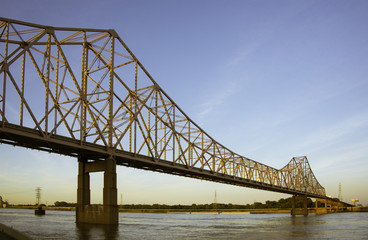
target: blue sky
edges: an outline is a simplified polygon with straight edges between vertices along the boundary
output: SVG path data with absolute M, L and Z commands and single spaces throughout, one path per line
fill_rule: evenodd
M 364 205 L 368 203 L 368 30 L 368 1 L 246 1 L 211 1 L 207 0 L 167 1 L 32 1 L 2 0 L 0 16 L 25 21 L 54 26 L 115 29 L 123 40 L 162 88 L 196 123 L 216 140 L 237 153 L 276 168 L 282 168 L 292 157 L 306 155 L 317 178 L 328 194 L 337 198 L 340 181 L 344 200 L 348 202 L 353 198 L 359 198 Z M 49 204 L 59 200 L 76 202 L 77 170 L 77 160 L 72 158 L 4 145 L 0 145 L 0 195 L 14 203 L 35 203 L 35 187 L 42 187 L 42 201 Z M 220 184 L 122 167 L 118 167 L 119 202 L 122 193 L 124 203 L 158 203 L 173 204 L 212 203 L 216 189 L 218 202 L 233 203 L 251 203 L 255 201 L 276 200 L 287 195 Z M 92 202 L 102 203 L 102 173 L 92 174 Z

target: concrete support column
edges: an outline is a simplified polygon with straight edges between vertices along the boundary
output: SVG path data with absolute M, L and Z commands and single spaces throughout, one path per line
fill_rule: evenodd
M 316 208 L 315 213 L 318 214 L 327 214 L 327 210 L 326 206 L 327 206 L 326 200 L 316 199 Z M 324 204 L 324 207 L 323 208 L 319 208 L 318 206 L 318 202 L 320 202 Z
M 291 206 L 292 204 L 291 209 L 291 215 L 294 216 L 295 216 L 295 195 L 293 195 L 291 201 Z
M 118 224 L 117 186 L 116 167 L 116 160 L 110 156 L 105 161 L 96 161 L 88 162 L 88 159 L 83 156 L 78 157 L 79 163 L 78 183 L 77 198 L 76 221 L 78 223 L 112 224 Z M 100 172 L 104 171 L 103 205 L 95 205 L 90 204 L 90 185 L 89 172 Z
M 110 156 L 105 160 L 106 166 L 104 174 L 104 179 L 103 200 L 103 204 L 105 209 L 106 207 L 106 219 L 108 222 L 108 224 L 117 224 L 118 222 L 118 216 L 117 193 L 117 189 L 116 184 L 117 186 L 116 165 L 116 160 Z
M 294 206 L 296 206 L 296 197 L 298 196 L 293 195 L 292 198 L 292 204 L 291 215 L 293 216 L 297 215 L 301 215 L 308 216 L 307 200 L 307 196 L 301 196 L 303 199 L 303 208 L 299 209 L 301 208 L 298 209 Z
M 303 197 L 303 214 L 304 216 L 308 216 L 308 212 L 309 214 L 308 209 L 308 200 L 307 196 L 303 196 L 302 199 Z
M 83 212 L 81 215 L 81 211 L 84 205 L 89 205 L 90 203 L 90 179 L 89 172 L 86 171 L 87 158 L 85 156 L 81 155 L 79 156 L 78 157 L 78 178 L 77 199 L 76 218 L 76 222 L 80 222 L 80 221 L 83 217 Z

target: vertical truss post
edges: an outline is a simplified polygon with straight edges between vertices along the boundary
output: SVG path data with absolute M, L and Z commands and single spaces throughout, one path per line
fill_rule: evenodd
M 172 127 L 172 131 L 173 137 L 172 135 L 173 141 L 172 147 L 173 151 L 173 165 L 174 165 L 176 160 L 175 155 L 175 151 L 176 147 L 175 147 L 176 131 L 175 126 L 176 120 L 175 115 L 176 117 L 175 112 L 176 107 L 174 103 L 173 108 L 173 114 Z
M 9 29 L 10 23 L 8 22 L 6 22 L 5 26 L 6 30 L 6 34 L 5 49 L 4 60 L 3 65 L 3 69 L 0 69 L 1 70 L 3 71 L 3 84 L 2 103 L 2 107 L 1 111 L 2 115 L 2 124 L 3 126 L 6 120 L 5 115 L 5 109 L 6 103 L 5 105 L 6 99 L 6 77 L 8 69 L 7 61 L 8 53 L 8 47 L 9 33 Z
M 192 167 L 193 163 L 192 158 L 192 149 L 191 140 L 190 136 L 191 138 L 190 127 L 190 121 L 188 121 L 188 167 Z
M 108 125 L 108 147 L 112 148 L 113 146 L 113 140 L 112 142 L 113 136 L 113 105 L 114 91 L 113 87 L 114 73 L 114 39 L 115 39 L 114 35 L 110 34 L 110 57 L 109 76 L 109 98 Z
M 147 122 L 148 126 L 148 130 L 147 135 L 150 136 L 151 136 L 151 124 L 150 120 L 151 116 L 150 118 L 151 113 L 151 109 L 148 109 L 148 120 Z M 153 141 L 148 141 L 147 144 L 148 148 L 147 151 L 147 155 L 149 155 L 150 151 L 149 146 L 150 148 L 150 143 Z
M 129 116 L 130 122 L 134 121 L 134 114 L 132 112 L 133 99 L 132 98 L 133 96 L 130 90 L 129 96 L 130 94 L 129 103 L 129 107 L 130 111 L 129 112 Z M 132 129 L 134 125 L 132 124 L 130 124 L 129 129 L 129 152 L 132 152 Z M 134 152 L 135 154 L 135 151 Z
M 166 151 L 167 147 L 166 149 L 168 143 L 167 142 L 167 136 L 166 138 L 167 131 L 167 127 L 165 123 L 164 126 L 164 160 L 167 160 L 166 155 L 167 149 Z M 169 116 L 168 117 L 169 119 Z
M 158 112 L 158 92 L 159 90 L 155 83 L 154 90 L 155 88 L 155 134 L 154 136 L 155 140 L 154 145 L 153 147 L 155 152 L 153 157 L 154 157 L 155 160 L 158 160 L 158 152 L 157 148 L 158 150 L 157 141 L 157 126 L 158 116 L 157 118 Z M 163 104 L 165 104 L 164 102 Z
M 133 114 L 134 120 L 133 118 L 134 122 L 134 154 L 138 153 L 137 152 L 137 122 L 138 118 L 137 111 L 138 113 L 137 100 L 138 97 L 137 92 L 137 80 L 138 82 L 137 76 L 138 78 L 137 73 L 138 75 L 137 69 L 138 63 L 136 59 L 135 66 L 135 81 L 134 94 L 132 95 L 134 98 L 134 116 Z
M 54 119 L 54 127 L 58 126 L 57 125 L 57 115 L 59 108 L 59 93 L 58 95 L 59 89 L 59 64 L 60 58 L 59 60 L 60 53 L 59 46 L 56 46 L 57 50 L 56 63 L 55 80 L 55 95 L 54 93 L 55 99 L 55 106 L 56 108 L 54 114 L 55 112 Z M 57 128 L 55 128 L 55 135 L 57 132 Z
M 81 92 L 82 90 L 81 97 L 81 115 L 80 140 L 82 144 L 86 139 L 86 119 L 87 89 L 87 77 L 88 71 L 87 73 L 88 57 L 88 48 L 86 36 L 86 32 L 84 30 L 83 33 L 83 43 L 82 64 L 82 81 Z
M 23 114 L 24 98 L 24 88 L 25 72 L 25 58 L 26 54 L 25 51 L 22 57 L 22 69 L 21 86 L 21 97 L 20 102 L 21 100 L 20 109 L 20 125 L 23 126 Z
M 204 135 L 202 131 L 201 134 L 201 150 L 202 150 L 200 158 L 202 158 L 201 161 L 202 159 L 201 164 L 201 169 L 205 168 L 204 167 L 204 158 L 203 160 L 204 156 L 204 148 L 205 150 L 204 145 Z
M 216 168 L 215 163 L 215 150 L 216 146 L 214 142 L 213 144 L 213 148 L 212 163 L 212 171 L 215 172 L 216 171 L 215 166 Z
M 46 61 L 47 61 L 46 66 L 46 78 L 45 80 L 46 86 L 45 107 L 45 128 L 44 130 L 46 135 L 48 131 L 49 107 L 50 89 L 49 87 L 50 83 L 50 64 L 51 46 L 51 36 L 50 29 L 48 29 L 48 37 L 46 49 L 45 53 Z

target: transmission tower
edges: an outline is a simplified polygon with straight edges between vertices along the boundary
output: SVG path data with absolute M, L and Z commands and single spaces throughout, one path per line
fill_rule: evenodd
M 341 187 L 341 183 L 339 183 L 339 192 L 338 197 L 339 201 L 342 201 L 343 200 L 342 196 Z
M 38 187 L 35 189 L 36 193 L 37 205 L 40 205 L 41 193 L 41 189 L 42 188 Z
M 217 209 L 217 194 L 215 189 L 214 196 L 214 209 Z

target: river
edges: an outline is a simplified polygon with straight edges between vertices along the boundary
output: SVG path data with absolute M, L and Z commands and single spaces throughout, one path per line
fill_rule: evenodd
M 34 216 L 34 210 L 22 209 L 0 209 L 0 223 L 10 226 L 35 239 L 87 239 L 107 239 L 111 240 L 120 239 L 368 239 L 368 213 L 338 213 L 322 215 L 311 214 L 307 217 L 301 216 L 292 217 L 288 214 L 256 214 L 236 215 L 170 214 L 128 213 L 119 213 L 119 225 L 114 227 L 95 225 L 75 224 L 75 211 L 47 211 L 45 216 Z

